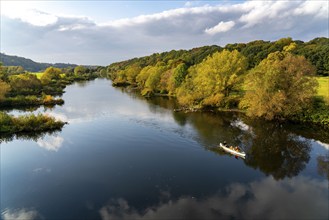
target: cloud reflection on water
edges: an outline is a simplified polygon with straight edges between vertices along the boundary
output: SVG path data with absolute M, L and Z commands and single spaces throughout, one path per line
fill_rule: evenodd
M 329 150 L 329 144 L 328 143 L 324 143 L 320 141 L 314 141 L 317 143 L 321 146 L 325 148 L 327 150 Z
M 54 151 L 57 152 L 62 145 L 64 141 L 64 138 L 59 136 L 45 136 L 37 141 L 37 144 L 41 147 L 45 149 L 50 151 Z
M 302 177 L 277 181 L 270 176 L 260 181 L 257 181 L 246 184 L 235 183 L 228 186 L 225 190 L 207 198 L 201 199 L 197 199 L 187 196 L 179 198 L 178 200 L 170 199 L 155 206 L 149 207 L 144 210 L 138 210 L 130 206 L 127 201 L 121 198 L 115 201 L 111 201 L 108 205 L 102 207 L 99 212 L 103 220 L 128 219 L 225 219 L 328 219 L 328 206 L 328 181 L 323 181 Z
M 10 209 L 6 209 L 1 213 L 1 217 L 5 220 L 32 220 L 40 218 L 39 214 L 36 210 L 32 209 L 27 209 L 24 208 L 20 209 L 16 209 L 14 210 Z

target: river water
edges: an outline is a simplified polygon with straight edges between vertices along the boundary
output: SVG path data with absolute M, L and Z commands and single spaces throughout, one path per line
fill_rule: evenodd
M 34 112 L 44 112 L 69 122 L 60 132 L 27 138 L 18 138 L 1 142 L 1 219 L 100 219 L 104 220 L 117 219 L 329 219 L 328 183 L 329 143 L 328 132 L 320 128 L 288 124 L 279 124 L 250 119 L 238 113 L 192 113 L 174 112 L 175 101 L 165 98 L 144 99 L 131 90 L 111 87 L 111 82 L 103 79 L 96 79 L 95 81 L 74 84 L 67 87 L 63 98 L 66 104 L 50 109 L 39 108 Z M 245 160 L 227 154 L 216 147 L 221 142 L 225 141 L 231 144 L 243 147 L 248 154 Z M 23 112 L 12 109 L 11 114 L 22 114 Z

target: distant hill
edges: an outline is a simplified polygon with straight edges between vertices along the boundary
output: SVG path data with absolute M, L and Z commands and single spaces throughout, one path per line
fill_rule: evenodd
M 75 64 L 55 63 L 56 64 L 44 63 L 39 63 L 27 58 L 17 56 L 7 55 L 3 53 L 0 53 L 0 63 L 1 61 L 4 66 L 22 66 L 25 70 L 33 72 L 36 72 L 41 71 L 45 69 L 50 66 L 56 67 L 58 68 L 74 67 L 78 66 Z

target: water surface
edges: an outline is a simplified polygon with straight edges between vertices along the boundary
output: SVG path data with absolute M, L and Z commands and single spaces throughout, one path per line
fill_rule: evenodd
M 167 98 L 144 99 L 132 91 L 112 87 L 110 81 L 99 79 L 90 82 L 74 84 L 68 87 L 63 97 L 65 104 L 51 109 L 38 108 L 35 112 L 45 112 L 70 123 L 59 132 L 29 139 L 20 138 L 1 143 L 1 215 L 3 219 L 102 219 L 257 219 L 328 219 L 328 184 L 329 138 L 326 130 L 298 125 L 280 125 L 259 120 L 252 120 L 242 115 L 231 113 L 190 113 L 174 112 L 175 102 Z M 243 160 L 227 154 L 216 147 L 223 140 L 234 145 L 242 146 L 247 151 L 247 158 Z M 11 114 L 23 114 L 23 112 L 15 110 Z

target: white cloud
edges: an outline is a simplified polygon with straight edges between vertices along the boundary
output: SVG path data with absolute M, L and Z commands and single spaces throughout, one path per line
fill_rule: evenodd
M 212 35 L 222 32 L 226 32 L 233 28 L 235 24 L 235 23 L 236 22 L 232 21 L 225 22 L 222 21 L 220 22 L 215 26 L 211 28 L 207 28 L 205 31 L 205 33 Z
M 28 7 L 27 12 L 19 9 L 22 13 L 3 13 L 1 24 L 1 50 L 7 54 L 20 55 L 42 62 L 68 62 L 80 64 L 97 64 L 106 65 L 112 62 L 174 49 L 188 49 L 200 46 L 217 44 L 223 46 L 228 43 L 247 42 L 258 39 L 269 40 L 275 40 L 285 37 L 307 41 L 314 38 L 328 35 L 328 1 L 248 1 L 237 3 L 221 2 L 216 6 L 209 5 L 179 8 L 152 14 L 146 14 L 130 18 L 121 19 L 98 23 L 83 15 L 79 17 L 69 17 L 58 14 L 44 13 L 34 9 L 38 6 Z M 29 18 L 28 13 L 32 13 Z
M 313 15 L 317 17 L 324 18 L 328 18 L 328 15 L 329 1 L 306 1 L 301 4 L 294 10 L 294 14 L 297 15 Z
M 1 15 L 3 15 L 13 19 L 19 19 L 30 24 L 37 26 L 45 26 L 53 24 L 57 22 L 58 17 L 54 15 L 38 10 L 35 7 L 36 5 L 27 1 L 5 1 L 1 2 L 1 7 L 5 9 L 1 9 Z

